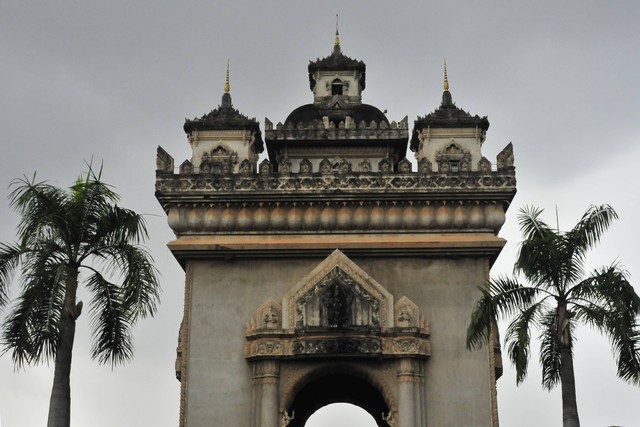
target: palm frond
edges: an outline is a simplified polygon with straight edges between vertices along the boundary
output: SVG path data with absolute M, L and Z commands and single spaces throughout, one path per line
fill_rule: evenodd
M 85 282 L 92 295 L 90 310 L 92 337 L 91 357 L 104 364 L 109 363 L 115 365 L 130 360 L 133 355 L 133 345 L 131 335 L 132 326 L 127 311 L 127 307 L 123 304 L 121 291 L 116 285 L 108 281 L 99 273 L 95 271 Z
M 8 302 L 7 293 L 7 288 L 9 285 L 12 278 L 12 274 L 18 267 L 22 258 L 25 254 L 25 250 L 20 245 L 14 244 L 0 243 L 0 308 L 4 307 Z
M 7 318 L 3 330 L 4 352 L 11 351 L 12 360 L 17 367 L 21 367 L 26 364 L 31 365 L 50 360 L 55 356 L 59 337 L 59 323 L 64 297 L 63 275 L 57 266 L 46 265 L 35 266 L 33 271 L 23 277 L 22 291 L 12 311 Z
M 542 369 L 542 384 L 545 389 L 550 390 L 557 385 L 560 380 L 561 356 L 557 337 L 558 325 L 558 317 L 555 310 L 548 312 L 541 316 L 540 323 L 541 332 L 540 337 L 540 353 L 539 358 Z
M 530 333 L 531 327 L 535 325 L 541 309 L 543 308 L 543 303 L 539 302 L 533 304 L 527 308 L 520 311 L 508 327 L 505 337 L 505 344 L 506 342 L 508 356 L 516 368 L 516 381 L 519 385 L 526 377 L 529 359 L 530 341 Z
M 522 285 L 517 279 L 501 276 L 489 282 L 489 290 L 495 307 L 494 309 L 498 318 L 506 318 L 527 308 L 540 298 L 544 298 L 546 294 L 544 290 L 533 287 Z
M 597 243 L 613 221 L 619 217 L 611 206 L 605 204 L 598 206 L 591 205 L 584 214 L 581 219 L 574 227 L 571 231 L 567 232 L 567 238 L 570 247 L 574 249 L 577 253 L 582 253 L 591 248 Z
M 487 289 L 479 288 L 482 295 L 476 303 L 472 311 L 470 322 L 467 329 L 466 348 L 470 350 L 480 348 L 490 340 L 490 333 L 493 322 L 496 318 L 495 305 L 491 295 Z

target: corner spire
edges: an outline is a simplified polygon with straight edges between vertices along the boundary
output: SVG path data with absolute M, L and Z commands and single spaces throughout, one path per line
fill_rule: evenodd
M 229 93 L 230 91 L 229 72 L 229 59 L 227 62 L 226 74 L 226 78 L 224 87 L 224 91 L 225 93 Z M 446 70 L 445 73 L 446 75 Z
M 340 44 L 339 32 L 338 25 L 338 14 L 336 14 L 336 29 L 335 33 L 334 52 L 336 52 L 336 53 L 341 51 Z
M 443 82 L 444 91 L 442 97 L 442 106 L 452 106 L 453 104 L 451 93 L 449 91 L 449 85 L 446 64 L 446 57 L 444 60 L 444 84 Z
M 446 62 L 446 57 L 444 60 L 444 90 L 447 91 L 449 90 L 449 84 L 448 80 Z
M 231 108 L 232 106 L 232 102 L 230 93 L 229 72 L 229 61 L 227 61 L 226 77 L 225 82 L 224 89 L 224 93 L 222 97 L 221 107 L 226 108 Z

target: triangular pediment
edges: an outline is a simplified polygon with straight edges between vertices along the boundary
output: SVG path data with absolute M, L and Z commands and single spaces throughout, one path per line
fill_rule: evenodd
M 286 330 L 297 330 L 319 328 L 366 328 L 381 329 L 393 327 L 393 297 L 385 288 L 339 250 L 335 251 L 317 266 L 288 292 L 283 299 L 282 327 Z

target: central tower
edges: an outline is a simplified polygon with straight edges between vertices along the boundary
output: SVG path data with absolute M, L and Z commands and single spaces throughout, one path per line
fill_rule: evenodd
M 472 116 L 454 105 L 446 80 L 441 107 L 414 122 L 410 146 L 419 163 L 416 171 L 406 156 L 409 139 L 408 118 L 390 122 L 381 110 L 362 102 L 366 65 L 343 54 L 337 32 L 333 53 L 308 65 L 313 102 L 297 108 L 280 124 L 265 120 L 264 144 L 258 124 L 232 107 L 228 82 L 220 106 L 199 119 L 187 120 L 184 127 L 194 155 L 175 171 L 172 157 L 159 147 L 155 190 L 177 238 L 168 245 L 186 272 L 185 304 L 176 367 L 182 387 L 181 426 L 302 427 L 313 412 L 332 402 L 349 402 L 360 406 L 371 414 L 379 426 L 409 427 L 450 425 L 497 426 L 495 382 L 500 363 L 493 349 L 469 352 L 465 348 L 466 325 L 474 301 L 505 241 L 497 236 L 516 188 L 511 144 L 499 154 L 496 166 L 480 153 L 489 124 L 485 117 Z M 264 145 L 269 157 L 257 163 Z

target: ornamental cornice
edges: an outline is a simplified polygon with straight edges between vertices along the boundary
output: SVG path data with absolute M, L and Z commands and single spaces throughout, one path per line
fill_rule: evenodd
M 424 174 L 419 172 L 397 173 L 295 174 L 278 174 L 248 175 L 238 174 L 220 175 L 156 173 L 156 190 L 159 200 L 190 193 L 194 195 L 205 194 L 212 197 L 226 193 L 236 195 L 244 193 L 256 194 L 284 194 L 294 191 L 296 195 L 305 194 L 318 194 L 318 192 L 352 192 L 360 194 L 364 191 L 370 193 L 386 193 L 393 191 L 428 194 L 439 193 L 478 193 L 495 192 L 507 195 L 515 193 L 516 180 L 514 171 L 495 172 L 435 173 Z

